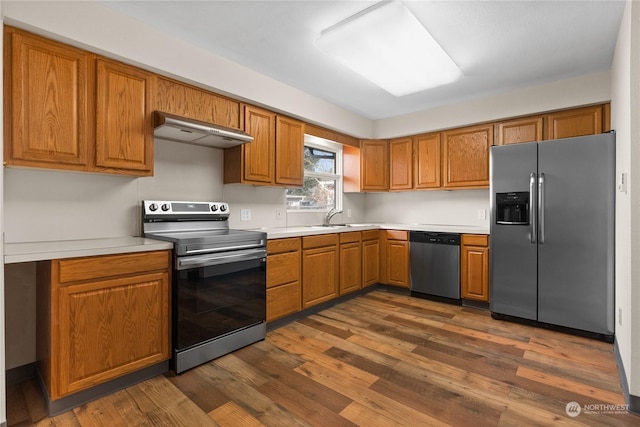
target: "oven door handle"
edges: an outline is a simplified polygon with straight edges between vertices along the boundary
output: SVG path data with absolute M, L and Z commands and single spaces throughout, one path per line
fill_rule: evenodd
M 218 252 L 233 250 L 239 249 L 252 248 L 259 248 L 264 246 L 265 244 L 264 240 L 260 240 L 255 243 L 225 247 L 217 247 L 214 249 Z M 211 248 L 197 249 L 189 249 L 188 245 L 184 255 L 204 253 L 205 252 L 210 253 L 212 249 Z
M 193 268 L 226 264 L 242 261 L 249 261 L 253 260 L 266 259 L 266 249 L 253 249 L 251 250 L 242 250 L 229 253 L 218 253 L 188 257 L 178 257 L 177 259 L 176 266 L 177 270 L 183 270 Z

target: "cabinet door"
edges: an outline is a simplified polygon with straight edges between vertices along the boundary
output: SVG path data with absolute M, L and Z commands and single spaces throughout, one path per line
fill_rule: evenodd
M 413 162 L 412 161 L 412 137 L 394 139 L 389 142 L 389 168 L 390 172 L 389 187 L 390 190 L 404 190 L 411 189 L 413 184 L 412 173 Z
M 107 172 L 127 171 L 127 173 L 142 176 L 153 174 L 153 132 L 152 113 L 153 75 L 134 67 L 99 58 L 96 65 L 97 102 L 96 107 L 96 166 L 99 170 Z
M 504 145 L 527 142 L 542 141 L 543 137 L 543 117 L 528 117 L 530 118 L 519 119 L 498 123 L 498 136 L 497 145 Z
M 339 292 L 338 257 L 337 246 L 331 246 L 312 249 L 307 249 L 303 251 L 303 309 L 332 299 L 338 296 Z
M 89 106 L 93 101 L 89 87 L 89 66 L 91 56 L 87 52 L 12 29 L 5 29 L 7 40 L 5 45 L 8 71 L 5 75 L 5 105 L 10 105 L 10 109 L 5 110 L 5 164 L 77 170 L 87 170 L 89 166 L 88 146 L 92 144 L 92 115 Z
M 365 140 L 361 142 L 361 187 L 363 191 L 379 191 L 388 190 L 389 167 L 388 164 L 389 157 L 388 152 L 388 141 L 384 140 Z
M 373 240 L 364 240 L 362 243 L 362 261 L 363 287 L 373 285 L 380 282 L 380 243 L 378 239 Z
M 300 251 L 292 252 L 270 255 L 267 258 L 267 288 L 273 287 L 295 281 L 299 281 L 301 276 L 300 269 Z
M 360 242 L 350 242 L 352 243 L 340 244 L 340 295 L 359 290 L 362 286 L 362 259 Z
M 243 179 L 246 181 L 267 184 L 274 183 L 275 134 L 275 114 L 264 110 L 249 106 L 245 106 L 245 131 L 254 137 L 254 141 L 243 145 L 244 155 L 244 170 Z
M 597 134 L 602 133 L 603 125 L 603 106 L 595 106 L 553 113 L 547 116 L 547 126 L 546 139 L 550 140 L 555 139 L 580 136 Z
M 59 308 L 55 319 L 58 323 L 57 338 L 53 338 L 53 342 L 59 341 L 59 348 L 52 351 L 52 357 L 59 358 L 58 395 L 51 394 L 52 399 L 87 388 L 170 358 L 169 337 L 169 280 L 167 272 L 148 274 L 61 287 L 58 294 Z
M 403 287 L 409 287 L 409 242 L 403 241 L 389 240 L 387 243 L 387 260 L 388 284 Z
M 180 116 L 237 129 L 241 129 L 240 114 L 240 103 L 193 86 L 163 78 L 158 78 L 156 94 L 154 102 L 156 110 Z
M 489 149 L 493 142 L 493 125 L 478 126 L 463 128 L 445 132 L 443 134 L 444 188 L 489 188 Z
M 439 188 L 441 185 L 441 136 L 439 132 L 434 134 L 420 135 L 413 138 L 414 161 L 413 170 L 413 177 L 414 181 L 413 188 L 419 189 L 434 188 Z
M 267 289 L 266 294 L 266 318 L 267 322 L 295 313 L 301 310 L 301 281 L 296 281 Z
M 288 118 L 278 116 L 276 121 L 275 166 L 275 183 L 290 186 L 302 186 L 304 179 L 304 171 L 303 167 L 304 153 L 304 123 Z
M 461 250 L 461 295 L 463 299 L 469 299 L 486 302 L 489 302 L 489 258 L 488 235 L 462 235 Z

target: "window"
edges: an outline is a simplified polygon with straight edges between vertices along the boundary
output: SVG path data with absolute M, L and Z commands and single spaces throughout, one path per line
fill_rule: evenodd
M 304 160 L 304 183 L 302 188 L 288 188 L 286 193 L 287 203 L 287 209 L 291 211 L 325 211 L 336 208 L 340 210 L 342 203 L 342 146 L 337 143 L 308 135 L 305 135 Z

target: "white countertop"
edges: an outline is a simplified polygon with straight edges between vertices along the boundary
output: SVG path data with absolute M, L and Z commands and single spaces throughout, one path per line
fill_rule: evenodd
M 278 227 L 280 228 L 263 228 L 258 230 L 267 232 L 267 238 L 272 239 L 313 235 L 369 230 L 374 229 L 384 229 L 414 231 L 424 231 L 443 232 L 473 234 L 489 234 L 489 226 L 448 225 L 428 224 L 400 224 L 382 223 L 380 224 L 351 224 L 340 226 L 331 226 L 327 227 L 318 225 L 312 226 Z
M 120 237 L 116 238 L 108 238 L 62 241 L 54 241 L 19 243 L 4 243 L 4 260 L 5 264 L 89 256 L 93 256 L 172 249 L 173 243 L 139 237 Z

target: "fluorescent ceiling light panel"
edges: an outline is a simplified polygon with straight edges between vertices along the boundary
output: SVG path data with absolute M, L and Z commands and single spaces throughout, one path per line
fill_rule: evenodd
M 399 1 L 387 2 L 383 1 L 323 31 L 316 41 L 317 47 L 331 55 L 349 68 L 395 96 L 401 96 L 454 82 L 461 76 L 462 72 L 437 42 L 411 12 Z

